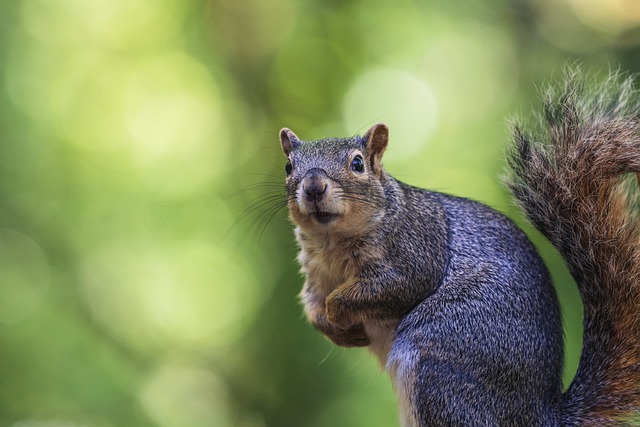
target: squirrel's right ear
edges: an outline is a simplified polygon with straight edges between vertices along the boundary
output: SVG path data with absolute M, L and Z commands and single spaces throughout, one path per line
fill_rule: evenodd
M 371 166 L 374 172 L 379 176 L 382 170 L 381 161 L 382 156 L 387 146 L 389 131 L 387 126 L 382 123 L 378 123 L 370 128 L 366 133 L 363 138 L 365 145 L 365 150 L 368 154 L 371 160 Z
M 288 157 L 292 150 L 296 148 L 301 144 L 300 140 L 294 132 L 287 128 L 283 128 L 280 132 L 280 140 L 283 152 Z

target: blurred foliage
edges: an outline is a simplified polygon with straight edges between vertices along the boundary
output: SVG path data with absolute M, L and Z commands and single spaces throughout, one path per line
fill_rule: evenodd
M 396 426 L 395 400 L 388 380 L 364 349 L 335 349 L 304 321 L 296 296 L 303 280 L 297 272 L 293 236 L 282 205 L 283 158 L 278 150 L 277 131 L 287 125 L 305 139 L 356 134 L 378 120 L 389 124 L 393 137 L 384 164 L 393 175 L 410 183 L 482 200 L 523 222 L 499 183 L 511 115 L 529 116 L 537 102 L 536 87 L 559 73 L 565 64 L 579 61 L 586 69 L 640 71 L 640 10 L 634 0 L 488 0 L 480 2 L 232 0 L 26 0 L 0 2 L 0 372 L 0 425 L 17 427 L 120 426 L 197 427 Z M 564 310 L 567 335 L 567 381 L 576 368 L 581 328 L 579 299 L 570 278 L 550 246 L 530 230 L 554 273 Z

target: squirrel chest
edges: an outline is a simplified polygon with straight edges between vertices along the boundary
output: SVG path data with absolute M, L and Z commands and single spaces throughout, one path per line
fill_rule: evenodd
M 318 290 L 326 296 L 342 284 L 358 275 L 364 263 L 373 261 L 384 262 L 384 251 L 379 247 L 363 242 L 357 238 L 336 235 L 329 233 L 307 234 L 298 227 L 295 231 L 296 238 L 300 248 L 298 259 L 301 266 L 301 271 L 305 273 L 312 286 Z
M 301 271 L 305 274 L 309 286 L 314 288 L 318 295 L 324 299 L 334 290 L 344 283 L 354 279 L 359 272 L 364 262 L 375 260 L 382 262 L 384 254 L 381 248 L 359 242 L 352 238 L 340 238 L 330 234 L 320 235 L 307 235 L 298 227 L 295 231 L 296 238 L 300 248 L 298 259 L 301 266 Z M 374 322 L 365 322 L 364 325 L 371 342 L 368 348 L 378 359 L 381 365 L 385 367 L 394 336 L 394 332 L 398 322 L 386 322 L 382 324 Z
M 297 227 L 296 232 L 296 238 L 300 247 L 298 258 L 302 271 L 307 277 L 313 287 L 322 293 L 325 297 L 340 285 L 355 276 L 359 269 L 358 255 L 353 248 L 330 235 L 321 236 L 308 236 Z

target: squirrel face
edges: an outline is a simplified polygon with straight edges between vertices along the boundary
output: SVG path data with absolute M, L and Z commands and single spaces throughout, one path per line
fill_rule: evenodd
M 384 197 L 382 184 L 383 172 L 380 161 L 388 140 L 388 128 L 383 124 L 376 124 L 363 137 L 343 138 L 332 138 L 313 141 L 302 141 L 290 130 L 285 128 L 280 131 L 281 146 L 287 159 L 285 170 L 287 174 L 286 183 L 289 213 L 293 221 L 306 233 L 325 233 L 329 232 L 346 233 L 365 229 L 380 220 L 384 213 Z

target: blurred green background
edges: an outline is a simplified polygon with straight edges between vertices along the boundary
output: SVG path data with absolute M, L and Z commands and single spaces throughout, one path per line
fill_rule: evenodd
M 277 135 L 282 126 L 290 127 L 304 139 L 352 135 L 381 120 L 391 127 L 391 142 L 384 161 L 388 171 L 407 182 L 484 201 L 524 223 L 500 184 L 510 118 L 540 109 L 535 89 L 577 60 L 587 69 L 605 73 L 610 69 L 640 71 L 640 8 L 635 0 L 410 1 L 178 0 L 0 0 L 0 426 L 27 427 L 96 426 L 222 427 L 397 426 L 395 400 L 389 382 L 366 350 L 335 348 L 304 321 L 296 296 L 302 284 L 296 263 L 294 239 L 284 209 L 277 209 L 282 198 L 283 166 Z M 567 334 L 567 381 L 575 371 L 581 332 L 580 301 L 572 283 L 551 247 L 528 228 L 551 266 L 563 304 Z

